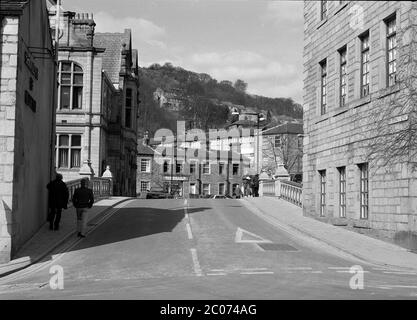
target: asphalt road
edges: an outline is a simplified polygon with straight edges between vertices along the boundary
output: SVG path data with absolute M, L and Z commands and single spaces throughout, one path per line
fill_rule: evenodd
M 350 268 L 358 263 L 306 243 L 295 237 L 264 221 L 246 208 L 241 200 L 191 199 L 186 203 L 182 200 L 147 200 L 137 199 L 125 203 L 93 223 L 93 229 L 84 240 L 73 239 L 43 261 L 24 270 L 0 279 L 0 299 L 215 299 L 417 299 L 417 275 L 370 265 L 362 265 L 363 273 L 350 274 Z M 352 289 L 350 283 L 361 284 L 350 279 L 354 276 L 358 279 L 363 276 L 363 289 Z

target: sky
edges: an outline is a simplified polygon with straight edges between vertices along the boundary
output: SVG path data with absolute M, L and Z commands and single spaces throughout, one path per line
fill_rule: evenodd
M 61 0 L 63 9 L 83 13 L 93 13 L 96 24 L 96 32 L 121 32 L 126 28 L 131 28 L 133 47 L 139 50 L 139 65 L 145 67 L 155 63 L 163 64 L 167 62 L 191 71 L 208 74 L 219 81 L 241 79 L 248 83 L 247 93 L 273 97 L 293 98 L 297 103 L 302 103 L 303 61 L 302 57 L 303 45 L 303 1 L 253 0 Z

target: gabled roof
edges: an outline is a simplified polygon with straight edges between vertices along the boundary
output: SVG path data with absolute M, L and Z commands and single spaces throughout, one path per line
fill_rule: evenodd
M 106 49 L 104 53 L 103 60 L 103 68 L 108 75 L 112 83 L 119 83 L 119 73 L 121 69 L 122 56 L 123 44 L 126 44 L 125 50 L 131 50 L 131 29 L 125 29 L 123 33 L 95 33 L 94 38 L 94 47 Z
M 289 122 L 284 124 L 283 124 L 267 129 L 262 132 L 263 135 L 267 135 L 286 134 L 303 134 L 303 124 L 299 123 L 293 123 Z
M 143 139 L 142 139 L 138 141 L 137 152 L 140 155 L 146 155 L 153 156 L 155 154 L 155 150 L 150 147 L 151 146 L 145 145 L 143 143 Z

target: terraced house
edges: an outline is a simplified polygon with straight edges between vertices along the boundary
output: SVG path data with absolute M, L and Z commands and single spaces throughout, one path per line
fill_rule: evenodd
M 80 170 L 93 173 L 100 177 L 108 165 L 113 174 L 114 195 L 136 195 L 136 143 L 138 96 L 138 52 L 132 48 L 130 28 L 121 33 L 96 33 L 93 14 L 76 13 L 67 11 L 63 13 L 59 43 L 58 88 L 58 95 L 56 125 L 56 170 L 64 175 L 64 180 L 78 179 Z
M 416 106 L 413 75 L 416 69 L 415 53 L 417 12 L 417 3 L 405 1 L 304 1 L 304 107 L 303 198 L 304 214 L 338 225 L 351 227 L 358 231 L 387 236 L 409 246 L 416 246 L 417 218 L 417 175 L 414 165 L 416 161 L 414 133 L 415 121 L 414 110 Z

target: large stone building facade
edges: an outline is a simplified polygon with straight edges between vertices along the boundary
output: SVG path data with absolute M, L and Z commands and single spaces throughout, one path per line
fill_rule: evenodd
M 8 262 L 22 245 L 45 223 L 48 211 L 48 196 L 46 186 L 53 176 L 53 149 L 56 89 L 56 75 L 55 58 L 47 10 L 45 1 L 13 1 L 1 0 L 0 5 L 0 71 L 1 75 L 0 98 L 0 263 Z
M 138 168 L 137 185 L 137 192 L 139 196 L 148 190 L 161 190 L 175 194 L 181 197 L 197 197 L 201 196 L 206 197 L 212 195 L 228 195 L 233 196 L 237 187 L 242 185 L 243 179 L 246 172 L 248 172 L 249 163 L 248 159 L 240 157 L 241 155 L 229 153 L 227 158 L 221 159 L 217 150 L 213 150 L 208 147 L 203 158 L 195 157 L 187 157 L 187 147 L 174 148 L 171 156 L 163 156 L 158 150 L 159 143 L 149 143 L 149 140 L 143 139 L 138 145 L 138 149 L 137 164 Z M 172 146 L 167 145 L 161 149 L 168 150 Z M 198 150 L 198 146 L 192 149 Z
M 131 33 L 128 29 L 121 33 L 96 33 L 92 14 L 64 12 L 62 17 L 59 44 L 58 83 L 58 96 L 56 126 L 56 163 L 57 171 L 63 174 L 66 181 L 80 178 L 80 170 L 84 173 L 91 172 L 100 177 L 108 165 L 113 174 L 113 194 L 132 196 L 136 194 L 136 144 L 138 97 L 138 55 L 136 50 L 132 49 Z
M 345 225 L 359 231 L 388 236 L 412 245 L 417 229 L 417 175 L 412 166 L 413 159 L 385 161 L 386 153 L 371 153 L 375 139 L 386 138 L 377 127 L 384 120 L 386 125 L 378 127 L 396 132 L 410 124 L 411 119 L 405 113 L 390 113 L 409 90 L 404 86 L 405 82 L 400 76 L 400 70 L 416 70 L 409 60 L 403 58 L 415 36 L 417 18 L 415 2 L 396 1 L 304 1 L 304 116 L 303 197 L 304 214 L 338 225 Z

